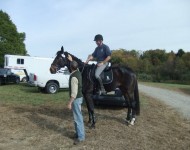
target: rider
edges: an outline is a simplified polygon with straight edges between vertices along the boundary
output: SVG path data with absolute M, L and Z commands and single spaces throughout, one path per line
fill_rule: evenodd
M 103 94 L 107 93 L 106 92 L 103 85 L 100 75 L 106 67 L 108 64 L 108 62 L 111 58 L 111 53 L 110 49 L 107 45 L 103 44 L 103 36 L 101 34 L 97 34 L 94 38 L 95 43 L 96 41 L 97 46 L 92 54 L 93 55 L 91 55 L 87 58 L 86 63 L 90 62 L 89 61 L 94 59 L 95 58 L 97 62 L 97 67 L 95 71 L 95 76 L 98 81 L 100 85 L 102 95 Z

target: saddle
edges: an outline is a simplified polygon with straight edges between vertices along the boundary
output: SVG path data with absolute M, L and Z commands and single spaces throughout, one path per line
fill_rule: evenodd
M 102 83 L 104 84 L 108 84 L 112 82 L 113 80 L 113 72 L 111 66 L 108 64 L 106 68 L 104 70 L 100 75 L 101 79 L 102 79 Z M 95 71 L 97 67 L 97 65 L 93 64 L 92 63 L 92 67 L 90 73 L 89 71 L 89 76 L 92 82 L 96 81 L 95 75 Z

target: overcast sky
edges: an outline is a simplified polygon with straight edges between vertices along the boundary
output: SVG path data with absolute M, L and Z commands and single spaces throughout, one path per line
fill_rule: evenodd
M 159 48 L 160 49 L 164 49 L 168 52 L 172 50 L 176 52 L 181 48 L 186 51 L 190 51 L 190 0 L 90 0 L 92 1 L 86 0 L 0 0 L 0 8 L 9 15 L 14 24 L 17 26 L 18 32 L 26 32 L 26 38 L 25 42 L 27 51 L 31 56 L 54 57 L 56 52 L 63 45 L 66 51 L 68 51 L 73 54 L 82 59 L 86 59 L 87 55 L 93 52 L 96 46 L 93 40 L 95 35 L 101 33 L 104 37 L 104 43 L 108 45 L 111 50 L 122 48 L 129 50 L 133 49 L 145 51 L 146 50 Z

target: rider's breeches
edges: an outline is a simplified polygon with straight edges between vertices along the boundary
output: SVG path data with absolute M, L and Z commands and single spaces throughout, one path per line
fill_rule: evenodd
M 108 62 L 107 62 L 101 66 L 97 66 L 95 73 L 95 76 L 97 80 L 100 76 L 100 75 L 106 67 L 108 64 Z

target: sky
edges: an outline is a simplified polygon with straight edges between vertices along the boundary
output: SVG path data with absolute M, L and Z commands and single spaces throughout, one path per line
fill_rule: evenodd
M 96 46 L 95 42 L 93 41 L 95 34 L 102 34 L 104 38 L 104 43 L 109 46 L 111 50 L 119 49 L 122 48 L 128 50 L 136 49 L 135 50 L 143 51 L 153 49 L 165 49 L 168 53 L 172 50 L 175 52 L 182 48 L 185 52 L 190 51 L 190 0 L 90 0 L 92 1 L 86 0 L 0 0 L 0 9 L 7 13 L 17 28 L 18 32 L 25 32 L 26 36 L 25 45 L 29 55 L 31 56 L 48 57 L 54 57 L 57 51 L 63 46 L 65 50 L 84 60 L 93 52 Z

